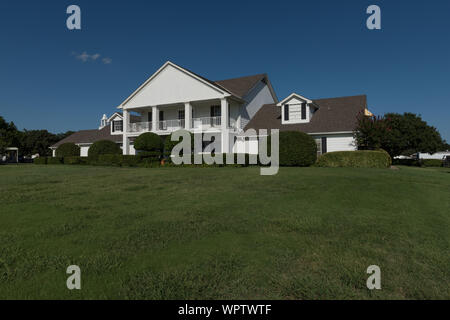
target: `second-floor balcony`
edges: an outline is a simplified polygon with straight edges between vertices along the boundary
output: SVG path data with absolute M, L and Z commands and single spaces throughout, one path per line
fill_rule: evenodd
M 199 129 L 201 128 L 206 129 L 216 128 L 220 129 L 221 125 L 222 117 L 203 117 L 201 118 L 193 118 L 191 122 L 190 129 Z M 185 120 L 183 119 L 174 119 L 168 120 L 158 121 L 156 127 L 156 132 L 173 132 L 182 129 L 186 129 Z M 135 123 L 130 123 L 128 126 L 128 133 L 134 133 L 151 132 L 155 131 L 152 122 L 137 122 Z M 236 122 L 234 119 L 230 119 L 229 128 L 236 128 Z

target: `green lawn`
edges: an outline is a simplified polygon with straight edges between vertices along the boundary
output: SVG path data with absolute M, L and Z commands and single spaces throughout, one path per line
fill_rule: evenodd
M 260 176 L 258 168 L 125 168 L 23 165 L 19 166 L 0 166 L 0 298 L 123 299 L 413 299 L 450 299 L 450 169 L 426 169 L 402 167 L 398 170 L 303 168 L 281 168 L 278 176 Z M 80 265 L 82 274 L 82 290 L 69 291 L 66 287 L 66 267 L 73 264 Z M 382 291 L 369 291 L 366 287 L 367 267 L 373 264 L 381 267 Z

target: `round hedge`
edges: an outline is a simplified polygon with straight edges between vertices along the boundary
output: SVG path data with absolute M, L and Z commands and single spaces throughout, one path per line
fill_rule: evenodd
M 65 143 L 61 145 L 56 149 L 56 156 L 59 157 L 75 157 L 80 156 L 80 147 L 76 145 L 73 143 Z
M 88 151 L 88 156 L 91 157 L 98 157 L 99 155 L 112 154 L 122 154 L 122 150 L 118 144 L 112 141 L 106 140 L 101 140 L 92 144 Z
M 155 151 L 162 152 L 164 146 L 163 141 L 160 136 L 156 134 L 151 132 L 147 132 L 142 134 L 136 138 L 134 142 L 134 146 L 135 150 L 142 151 L 152 152 Z
M 165 138 L 164 145 L 164 152 L 166 156 L 170 156 L 174 147 L 183 140 L 182 139 L 181 137 L 179 140 L 180 141 L 172 141 L 172 136 L 175 132 Z M 194 136 L 191 132 L 181 129 L 183 130 L 176 131 L 179 132 L 181 131 L 188 132 L 191 138 L 191 152 L 194 148 Z
M 302 132 L 296 131 L 283 131 L 279 133 L 279 156 L 280 166 L 299 166 L 304 167 L 313 165 L 317 159 L 317 147 L 316 143 L 312 137 Z

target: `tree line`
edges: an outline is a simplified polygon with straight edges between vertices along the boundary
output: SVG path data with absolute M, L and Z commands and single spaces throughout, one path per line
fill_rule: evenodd
M 50 146 L 70 135 L 75 132 L 71 131 L 68 131 L 64 133 L 55 134 L 51 133 L 46 130 L 26 130 L 19 131 L 13 122 L 8 122 L 0 115 L 0 154 L 3 154 L 8 147 L 15 147 L 19 148 L 19 156 L 30 156 L 38 153 L 41 156 L 50 156 L 51 154 Z

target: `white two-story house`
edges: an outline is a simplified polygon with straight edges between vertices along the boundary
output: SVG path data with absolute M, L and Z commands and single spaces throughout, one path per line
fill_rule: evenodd
M 110 140 L 120 144 L 124 154 L 136 154 L 132 141 L 143 132 L 154 132 L 164 138 L 176 130 L 185 129 L 194 132 L 212 132 L 221 140 L 216 142 L 220 149 L 216 153 L 244 152 L 257 153 L 257 144 L 255 138 L 244 134 L 247 129 L 262 129 L 299 130 L 312 135 L 317 140 L 319 153 L 341 150 L 355 150 L 356 146 L 353 139 L 353 132 L 358 114 L 367 112 L 366 97 L 362 96 L 315 100 L 311 100 L 295 93 L 279 102 L 267 75 L 262 74 L 218 81 L 211 81 L 171 62 L 167 62 L 119 105 L 118 110 L 109 117 L 103 116 L 99 129 L 79 131 L 52 146 L 54 152 L 59 145 L 70 141 L 80 146 L 82 156 L 87 156 L 90 145 L 98 140 Z

